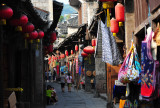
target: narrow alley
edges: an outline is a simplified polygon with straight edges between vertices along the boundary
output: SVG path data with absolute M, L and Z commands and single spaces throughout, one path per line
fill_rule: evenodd
M 107 105 L 106 101 L 100 98 L 94 98 L 94 94 L 90 92 L 85 92 L 84 90 L 80 90 L 74 89 L 72 86 L 72 92 L 68 92 L 67 90 L 67 86 L 65 86 L 65 90 L 64 94 L 61 90 L 61 87 L 59 83 L 48 83 L 45 85 L 50 85 L 56 89 L 56 93 L 58 96 L 58 102 L 54 105 L 47 105 L 47 107 L 45 108 L 106 108 L 106 103 Z
M 0 0 L 0 108 L 160 108 L 160 0 Z

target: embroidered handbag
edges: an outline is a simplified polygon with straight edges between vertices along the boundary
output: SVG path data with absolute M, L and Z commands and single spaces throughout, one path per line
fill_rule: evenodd
M 137 81 L 139 77 L 139 74 L 141 70 L 140 64 L 138 60 L 138 55 L 135 47 L 132 41 L 132 44 L 128 54 L 125 59 L 119 71 L 118 76 L 118 80 L 120 80 L 120 82 L 125 83 L 129 83 L 131 81 Z

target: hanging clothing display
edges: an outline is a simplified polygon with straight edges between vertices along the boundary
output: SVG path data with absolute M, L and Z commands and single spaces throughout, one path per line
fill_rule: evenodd
M 105 22 L 105 24 L 101 21 L 100 20 L 99 24 L 100 22 L 99 27 L 101 23 L 102 37 L 102 61 L 108 63 L 112 65 L 117 65 L 122 63 L 122 57 L 121 57 L 119 49 L 118 49 L 116 41 L 112 33 L 112 31 L 111 33 L 109 26 L 108 28 Z
M 146 39 L 147 40 L 142 41 L 141 50 L 141 69 L 142 67 L 141 76 L 141 95 L 143 100 L 145 100 L 149 101 L 157 97 L 158 95 L 159 97 L 158 88 L 158 76 L 159 76 L 158 74 L 159 62 L 154 60 L 151 53 L 151 47 L 152 33 L 153 33 L 151 30 L 151 32 Z
M 123 83 L 127 83 L 131 81 L 138 81 L 139 77 L 139 73 L 141 72 L 141 69 L 139 61 L 138 56 L 136 49 L 136 48 L 133 43 L 133 42 L 132 40 L 132 44 L 128 54 L 125 59 L 119 71 L 118 76 L 118 80 Z

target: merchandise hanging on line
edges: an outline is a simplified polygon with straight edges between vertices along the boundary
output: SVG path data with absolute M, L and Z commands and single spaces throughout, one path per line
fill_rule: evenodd
M 122 58 L 118 47 L 114 36 L 113 37 L 113 33 L 111 32 L 109 27 L 107 27 L 107 21 L 104 23 L 101 21 L 98 22 L 98 27 L 102 29 L 101 30 L 100 32 L 102 32 L 102 60 L 103 62 L 108 63 L 112 65 L 118 65 L 122 63 Z
M 138 57 L 137 51 L 135 46 L 133 42 L 133 39 L 132 41 L 131 47 L 129 51 L 129 52 L 124 61 L 119 71 L 118 76 L 118 80 L 123 83 L 130 83 L 128 82 L 133 81 L 138 82 L 139 78 L 139 74 L 141 71 L 141 69 Z
M 159 70 L 159 62 L 153 59 L 153 57 L 151 53 L 151 47 L 152 35 L 153 33 L 150 29 L 150 33 L 149 31 L 147 36 L 146 34 L 146 39 L 143 41 L 142 42 L 141 51 L 142 49 L 141 56 L 141 63 L 142 71 L 140 75 L 141 81 L 141 92 L 142 100 L 150 101 L 158 97 L 159 95 L 158 85 L 159 77 L 158 79 L 159 73 L 158 74 Z

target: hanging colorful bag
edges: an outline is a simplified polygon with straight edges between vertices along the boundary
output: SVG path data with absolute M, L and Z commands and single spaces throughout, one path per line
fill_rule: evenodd
M 151 47 L 152 33 L 154 32 L 151 32 L 148 37 L 145 41 L 142 41 L 142 45 L 140 46 L 142 46 L 141 59 L 141 65 L 142 69 L 141 76 L 141 95 L 143 100 L 145 100 L 149 101 L 159 96 L 159 93 L 157 87 L 158 89 L 158 79 L 159 73 L 158 75 L 159 69 L 158 70 L 159 66 L 159 62 L 154 60 L 151 54 Z
M 133 42 L 132 40 L 132 44 L 128 54 L 125 59 L 119 71 L 118 78 L 119 81 L 120 79 L 120 82 L 125 83 L 127 83 L 131 81 L 137 81 L 139 77 L 139 74 L 141 70 L 140 64 L 138 59 L 138 55 L 135 47 L 133 43 Z
M 123 108 L 132 108 L 133 106 L 130 100 L 127 99 L 124 104 Z

